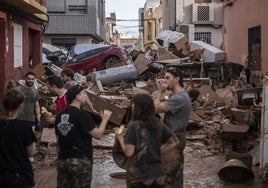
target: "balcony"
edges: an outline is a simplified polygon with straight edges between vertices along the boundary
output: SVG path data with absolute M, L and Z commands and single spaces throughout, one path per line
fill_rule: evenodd
M 9 0 L 1 0 L 1 2 L 0 4 L 4 4 L 8 6 L 10 6 L 22 11 L 27 14 L 35 16 L 45 21 L 47 21 L 47 17 L 45 15 L 47 12 L 46 4 L 46 0 L 15 0 L 17 1 Z

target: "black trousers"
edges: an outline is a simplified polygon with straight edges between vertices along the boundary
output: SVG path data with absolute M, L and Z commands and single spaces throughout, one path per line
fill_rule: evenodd
M 148 186 L 144 185 L 142 182 L 139 182 L 135 183 L 131 183 L 133 184 L 127 183 L 127 188 L 163 188 L 163 185 L 158 185 L 155 181 L 152 185 Z

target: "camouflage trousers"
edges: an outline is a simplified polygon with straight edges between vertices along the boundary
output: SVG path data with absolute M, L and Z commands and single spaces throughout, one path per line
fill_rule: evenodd
M 58 173 L 57 180 L 57 187 L 60 188 L 90 188 L 91 184 L 92 176 L 92 159 L 85 159 L 71 158 L 67 158 L 69 159 L 60 160 L 58 161 L 57 168 Z

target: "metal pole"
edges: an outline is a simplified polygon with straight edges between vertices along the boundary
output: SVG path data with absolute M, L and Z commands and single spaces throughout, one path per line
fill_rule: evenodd
M 267 108 L 268 104 L 268 78 L 264 76 L 263 83 L 262 101 L 261 110 L 261 118 L 260 143 L 260 169 L 259 173 L 261 181 L 264 182 L 268 179 L 268 136 L 268 112 Z

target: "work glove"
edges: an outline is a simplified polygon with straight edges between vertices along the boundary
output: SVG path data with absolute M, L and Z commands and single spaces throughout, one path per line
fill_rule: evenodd
M 41 121 L 37 121 L 36 124 L 36 130 L 40 130 L 41 128 Z

